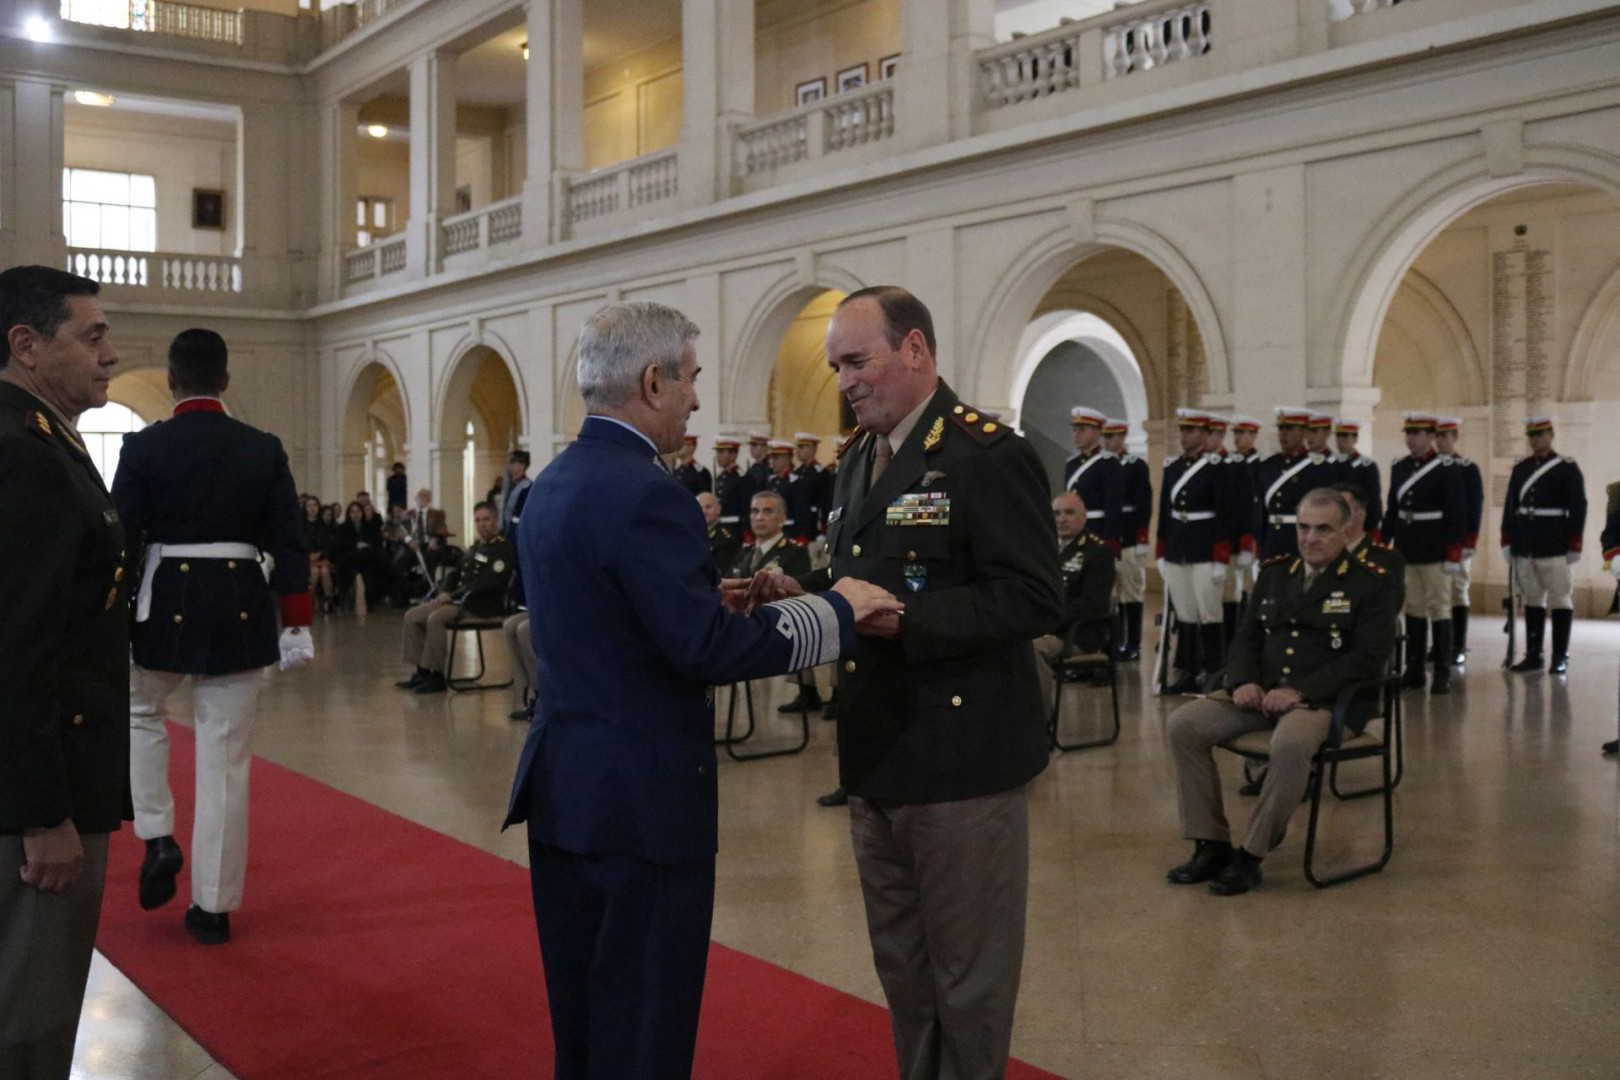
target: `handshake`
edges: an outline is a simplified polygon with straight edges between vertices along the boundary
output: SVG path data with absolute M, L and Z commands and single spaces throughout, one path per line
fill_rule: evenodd
M 899 632 L 904 604 L 887 590 L 855 578 L 845 577 L 835 583 L 831 590 L 843 596 L 853 610 L 859 634 L 876 637 L 895 637 Z M 776 567 L 757 572 L 752 578 L 728 578 L 721 582 L 722 601 L 728 611 L 747 614 L 759 605 L 804 594 L 803 587 Z

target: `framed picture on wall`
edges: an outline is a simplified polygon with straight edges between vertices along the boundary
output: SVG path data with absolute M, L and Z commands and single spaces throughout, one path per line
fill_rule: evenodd
M 838 94 L 861 88 L 867 85 L 868 65 L 863 61 L 861 64 L 839 71 L 836 76 L 836 85 Z
M 217 189 L 193 189 L 192 227 L 198 229 L 224 230 L 225 226 L 225 191 Z
M 822 100 L 826 96 L 827 86 L 827 79 L 823 76 L 796 85 L 796 105 L 803 105 Z
M 879 62 L 878 80 L 887 80 L 893 77 L 897 69 L 900 57 L 899 53 L 882 58 Z

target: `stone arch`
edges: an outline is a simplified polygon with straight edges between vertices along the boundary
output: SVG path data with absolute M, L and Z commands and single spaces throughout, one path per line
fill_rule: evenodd
M 471 536 L 472 507 L 483 498 L 491 481 L 497 481 L 510 451 L 525 445 L 525 407 L 520 376 L 511 357 L 484 339 L 470 335 L 457 343 L 444 370 L 436 399 L 433 442 L 437 459 L 437 503 L 444 509 L 452 529 L 464 539 Z M 470 487 L 467 472 L 467 424 L 473 428 Z
M 371 473 L 376 463 L 367 460 L 364 448 L 372 439 L 374 426 L 381 426 L 386 438 L 387 457 L 402 461 L 410 436 L 410 414 L 405 385 L 393 358 L 381 350 L 375 349 L 359 357 L 345 380 L 346 389 L 340 401 L 340 444 L 338 453 L 340 493 L 345 501 L 356 491 L 376 487 Z M 374 491 L 374 498 L 381 506 L 383 495 Z
M 170 416 L 174 402 L 173 397 L 168 388 L 166 367 L 144 366 L 116 374 L 108 388 L 109 401 L 129 408 L 147 425 Z
M 1593 187 L 1620 198 L 1620 161 L 1575 147 L 1526 147 L 1524 169 L 1511 176 L 1491 176 L 1484 158 L 1475 156 L 1431 174 L 1412 186 L 1379 221 L 1358 248 L 1333 295 L 1342 299 L 1327 322 L 1325 356 L 1337 358 L 1338 381 L 1342 386 L 1371 387 L 1379 332 L 1394 296 L 1416 259 L 1451 222 L 1473 207 L 1514 190 L 1546 183 L 1575 183 Z
M 1161 271 L 1186 302 L 1202 337 L 1210 379 L 1208 393 L 1216 395 L 1231 393 L 1232 377 L 1224 334 L 1212 296 L 1194 266 L 1172 242 L 1147 226 L 1128 221 L 1098 220 L 1093 241 L 1081 244 L 1068 231 L 1055 231 L 1029 245 L 1014 260 L 987 301 L 975 330 L 970 335 L 969 355 L 978 363 L 972 377 L 963 381 L 972 387 L 972 399 L 988 403 L 1005 399 L 1019 358 L 1005 342 L 1018 343 L 1043 298 L 1073 267 L 1110 248 L 1124 249 L 1145 259 Z
M 799 313 L 812 299 L 831 289 L 849 294 L 866 286 L 853 275 L 834 266 L 818 265 L 814 274 L 786 273 L 766 289 L 744 320 L 733 354 L 724 361 L 721 381 L 722 409 L 720 420 L 723 425 L 738 423 L 739 418 L 752 422 L 762 420 L 768 415 L 770 381 L 782 339 Z
M 1082 310 L 1059 310 L 1044 314 L 1031 321 L 1021 338 L 1009 401 L 1016 411 L 1021 425 L 1027 388 L 1037 369 L 1057 345 L 1066 341 L 1081 343 L 1103 360 L 1119 387 L 1125 402 L 1125 418 L 1132 426 L 1126 443 L 1132 452 L 1143 453 L 1147 449 L 1143 426 L 1150 416 L 1150 399 L 1139 355 L 1119 329 L 1098 314 Z
M 1561 401 L 1588 401 L 1593 399 L 1598 376 L 1602 372 L 1605 358 L 1615 356 L 1620 350 L 1620 270 L 1616 270 L 1606 281 L 1583 312 L 1572 340 Z
M 481 328 L 475 333 L 470 333 L 459 339 L 449 352 L 449 359 L 443 366 L 433 398 L 434 404 L 431 437 L 438 443 L 445 435 L 442 426 L 447 407 L 452 406 L 456 395 L 469 389 L 469 380 L 477 376 L 476 364 L 471 369 L 465 362 L 470 355 L 481 360 L 486 354 L 497 358 L 505 369 L 515 395 L 518 428 L 515 435 L 517 447 L 526 445 L 528 435 L 523 425 L 528 406 L 525 379 L 515 359 L 516 351 L 498 333 Z
M 1489 401 L 1489 376 L 1464 319 L 1448 297 L 1431 280 L 1412 268 L 1403 278 L 1402 288 L 1407 290 L 1413 302 L 1420 306 L 1426 318 L 1443 333 L 1452 351 L 1461 358 L 1464 378 L 1463 392 L 1459 397 L 1434 399 L 1464 406 L 1484 405 Z M 1396 298 L 1392 296 L 1391 307 L 1395 304 Z

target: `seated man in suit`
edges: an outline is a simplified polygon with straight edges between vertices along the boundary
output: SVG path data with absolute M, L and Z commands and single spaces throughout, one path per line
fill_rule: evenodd
M 1087 529 L 1087 510 L 1079 494 L 1067 490 L 1051 500 L 1059 545 L 1058 556 L 1064 590 L 1065 606 L 1064 619 L 1057 633 L 1035 639 L 1035 651 L 1042 662 L 1036 666 L 1042 683 L 1044 701 L 1050 709 L 1055 687 L 1050 665 L 1061 657 L 1105 650 L 1109 639 L 1116 568 L 1112 552 L 1101 538 Z
M 709 492 L 700 492 L 695 496 L 704 516 L 712 561 L 717 572 L 725 575 L 733 564 L 741 547 L 742 538 L 739 526 L 722 522 L 722 503 L 717 496 Z
M 1298 505 L 1296 528 L 1300 554 L 1267 559 L 1229 653 L 1225 684 L 1229 690 L 1179 707 L 1168 719 L 1167 732 L 1176 769 L 1182 830 L 1196 845 L 1191 859 L 1167 872 L 1172 884 L 1208 883 L 1212 894 L 1226 896 L 1247 892 L 1261 883 L 1261 860 L 1280 841 L 1308 786 L 1312 758 L 1329 733 L 1332 708 L 1342 688 L 1381 676 L 1393 651 L 1398 602 L 1385 567 L 1357 559 L 1347 550 L 1346 529 L 1351 519 L 1350 506 L 1339 492 L 1321 487 L 1310 491 Z M 1217 744 L 1248 732 L 1272 730 L 1269 767 L 1241 846 L 1234 849 L 1222 804 L 1219 776 L 1212 752 Z M 1354 703 L 1347 721 L 1351 730 L 1359 732 L 1379 707 L 1376 693 Z
M 424 694 L 446 691 L 448 683 L 444 667 L 447 659 L 448 625 L 460 616 L 491 617 L 503 614 L 515 561 L 512 543 L 500 532 L 494 507 L 487 502 L 478 504 L 473 514 L 478 540 L 470 546 L 460 564 L 444 578 L 433 598 L 406 611 L 403 632 L 404 661 L 414 667 L 413 675 L 395 685 Z

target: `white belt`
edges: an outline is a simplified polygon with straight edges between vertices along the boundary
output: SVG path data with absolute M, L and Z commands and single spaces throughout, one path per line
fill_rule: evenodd
M 1137 507 L 1134 505 L 1123 505 L 1120 510 L 1124 513 L 1132 513 L 1136 511 Z
M 1570 514 L 1567 508 L 1541 508 L 1519 507 L 1517 513 L 1521 516 L 1548 517 L 1566 517 Z
M 149 620 L 152 592 L 152 585 L 158 565 L 165 558 L 230 559 L 237 559 L 257 561 L 261 555 L 259 549 L 252 544 L 225 542 L 216 543 L 165 545 L 153 543 L 147 547 L 137 605 L 136 622 L 143 622 Z
M 723 515 L 717 520 L 723 524 L 735 524 L 739 523 L 740 518 L 736 515 Z
M 1398 515 L 1403 522 L 1410 523 L 1422 521 L 1438 521 L 1444 519 L 1444 511 L 1401 511 Z
M 1214 511 L 1200 511 L 1194 512 L 1172 511 L 1171 515 L 1172 519 L 1182 523 L 1189 523 L 1215 519 L 1218 514 Z
M 1106 513 L 1106 510 L 1097 509 L 1087 510 L 1087 520 L 1105 517 Z
M 1269 516 L 1268 521 L 1272 526 L 1297 524 L 1297 515 L 1289 514 L 1274 514 Z

